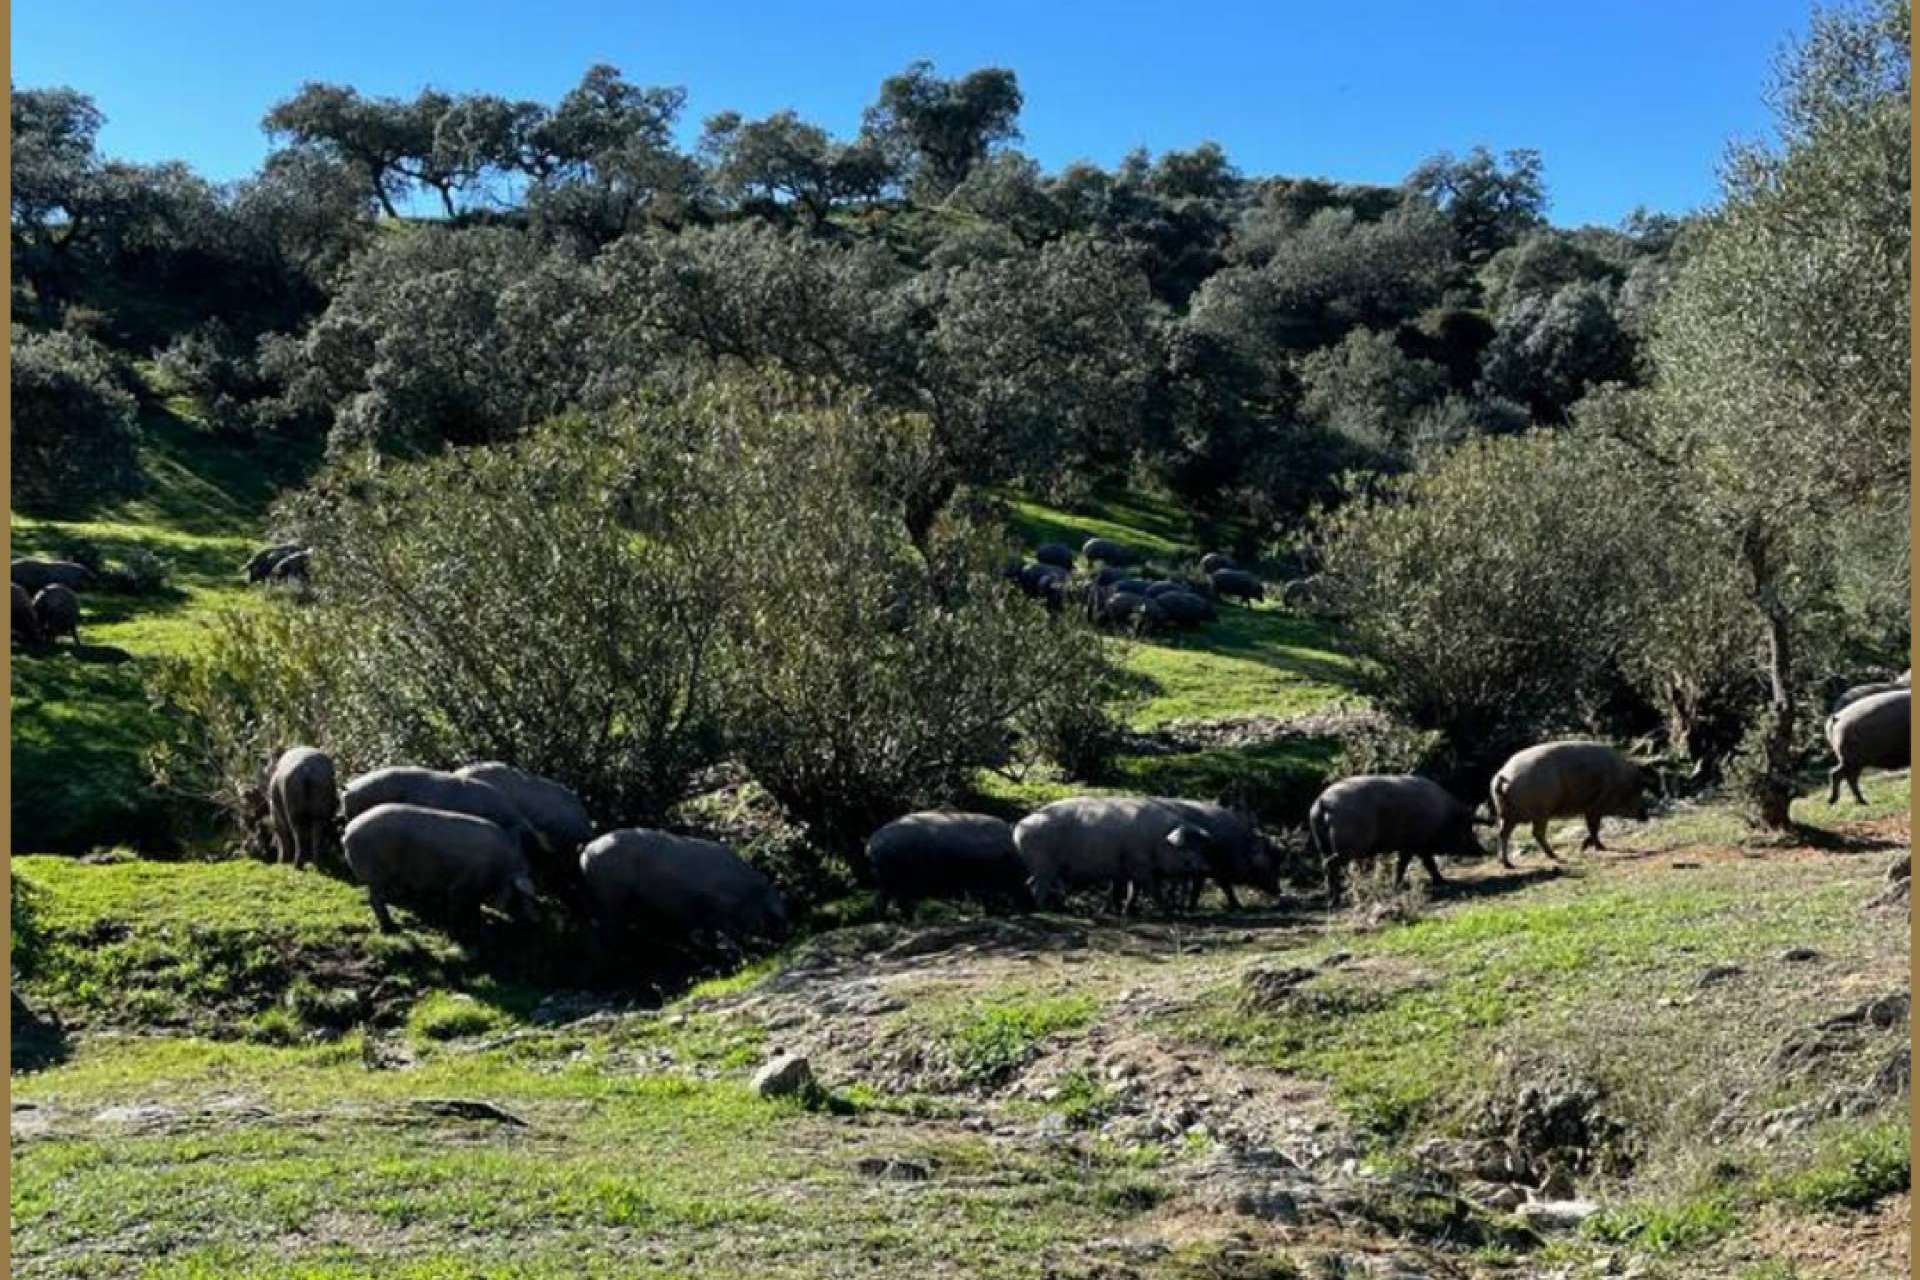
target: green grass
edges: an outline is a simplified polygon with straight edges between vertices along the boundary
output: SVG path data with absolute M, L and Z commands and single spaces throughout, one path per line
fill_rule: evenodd
M 1125 664 L 1146 695 L 1128 714 L 1135 728 L 1152 728 L 1172 721 L 1256 715 L 1293 716 L 1323 710 L 1337 701 L 1361 702 L 1354 688 L 1362 670 L 1359 660 L 1339 651 L 1336 637 L 1326 624 L 1289 613 L 1275 605 L 1221 605 L 1219 620 L 1198 631 L 1142 640 L 1128 647 Z
M 1632 1245 L 1636 1250 L 1659 1257 L 1696 1250 L 1717 1241 L 1735 1229 L 1741 1220 L 1738 1209 L 1729 1196 L 1715 1195 L 1686 1200 L 1675 1204 L 1636 1204 L 1605 1212 L 1584 1224 L 1583 1231 L 1588 1237 L 1607 1243 Z
M 416 1041 L 441 1042 L 480 1035 L 505 1029 L 512 1020 L 499 1009 L 482 1003 L 466 993 L 434 992 L 416 1004 L 407 1016 L 407 1031 Z
M 467 971 L 468 959 L 453 943 L 430 931 L 380 935 L 359 889 L 313 872 L 246 861 L 221 863 L 125 861 L 97 865 L 55 856 L 22 856 L 11 864 L 30 928 L 14 946 L 15 971 L 28 998 L 70 1020 L 125 1026 L 191 1028 L 205 1033 L 273 1038 L 292 1035 L 333 1034 L 381 1013 L 367 998 L 376 985 L 391 1002 Z
M 333 1045 L 284 1048 L 183 1039 L 101 1041 L 77 1062 L 16 1081 L 15 1100 L 75 1117 L 129 1098 L 164 1098 L 190 1119 L 199 1105 L 239 1087 L 273 1122 L 215 1125 L 186 1120 L 170 1132 L 49 1137 L 14 1150 L 13 1256 L 42 1275 L 422 1275 L 893 1275 L 908 1271 L 1038 1277 L 1164 1199 L 1158 1180 L 1124 1165 L 1088 1164 L 1069 1152 L 1035 1152 L 867 1115 L 854 1122 L 751 1096 L 741 1071 L 710 1078 L 636 1062 L 619 1030 L 589 1037 L 559 1035 L 480 1052 L 432 1053 L 409 1071 L 365 1071 L 356 1036 Z M 875 1153 L 922 1162 L 944 1181 L 924 1193 L 860 1179 L 857 1159 Z M 487 1099 L 524 1126 L 435 1117 L 418 1104 L 445 1097 Z
M 1691 1080 L 1762 1052 L 1741 1012 L 1711 1017 L 1699 1005 L 1716 998 L 1737 999 L 1738 983 L 1723 997 L 1700 993 L 1694 984 L 1704 968 L 1717 963 L 1776 969 L 1780 949 L 1806 943 L 1835 958 L 1868 955 L 1858 922 L 1863 899 L 1858 874 L 1830 863 L 1781 863 L 1762 878 L 1740 863 L 1720 862 L 1680 874 L 1593 886 L 1579 873 L 1539 883 L 1523 895 L 1465 905 L 1378 933 L 1333 936 L 1302 951 L 1273 957 L 1272 964 L 1313 964 L 1334 949 L 1352 952 L 1357 961 L 1324 971 L 1301 988 L 1305 998 L 1279 1012 L 1247 1007 L 1238 984 L 1219 986 L 1183 1019 L 1187 1034 L 1251 1061 L 1327 1080 L 1340 1104 L 1361 1124 L 1389 1141 L 1444 1123 L 1489 1085 L 1485 1066 L 1500 1054 L 1549 1060 L 1584 1053 L 1588 1068 L 1654 1125 Z M 1663 1074 L 1644 1071 L 1647 1054 L 1657 1054 L 1673 1069 Z M 1769 1012 L 1793 1006 L 1790 987 Z
M 1907 1190 L 1911 1182 L 1910 1131 L 1904 1115 L 1897 1119 L 1858 1125 L 1843 1125 L 1821 1142 L 1803 1167 L 1768 1178 L 1762 1185 L 1762 1195 L 1807 1211 L 1830 1212 L 1867 1208 L 1889 1195 Z
M 1050 541 L 1065 544 L 1077 553 L 1086 540 L 1097 537 L 1110 539 L 1153 558 L 1167 561 L 1196 559 L 1207 549 L 1194 546 L 1190 522 L 1176 505 L 1140 493 L 1107 493 L 1092 497 L 1068 511 L 1017 495 L 1005 495 L 1014 512 L 1015 529 L 1028 550 Z
M 927 1027 L 964 1078 L 979 1086 L 991 1086 L 1005 1079 L 1034 1058 L 1054 1038 L 1081 1029 L 1093 1019 L 1098 1006 L 1091 996 L 1075 993 L 1061 994 L 999 989 L 984 997 L 973 997 L 916 1014 L 914 1021 Z

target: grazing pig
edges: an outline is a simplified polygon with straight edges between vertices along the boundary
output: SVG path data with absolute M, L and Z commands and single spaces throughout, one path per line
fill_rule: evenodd
M 11 564 L 12 581 L 36 594 L 47 586 L 56 584 L 75 590 L 92 585 L 95 577 L 94 572 L 78 562 L 56 560 L 52 561 L 29 558 L 14 559 Z
M 466 765 L 455 772 L 455 777 L 477 781 L 504 793 L 532 828 L 543 838 L 549 850 L 570 862 L 593 837 L 591 820 L 582 800 L 570 789 L 559 783 L 496 761 L 488 761 Z
M 1114 910 L 1126 911 L 1140 892 L 1156 893 L 1162 881 L 1185 882 L 1212 872 L 1201 851 L 1198 826 L 1179 810 L 1155 799 L 1120 797 L 1077 797 L 1049 803 L 1014 826 L 1015 845 L 1029 876 L 1035 901 L 1044 908 L 1056 904 L 1070 889 L 1107 885 Z
M 1150 598 L 1152 582 L 1146 579 L 1133 576 L 1128 576 L 1114 581 L 1111 585 L 1115 591 L 1137 595 Z
M 279 543 L 260 549 L 250 558 L 244 568 L 244 577 L 248 583 L 257 583 L 270 577 L 277 565 L 283 560 L 302 549 L 302 543 Z
M 1101 621 L 1118 626 L 1128 626 L 1141 631 L 1161 630 L 1169 621 L 1168 616 L 1158 603 L 1133 592 L 1113 591 L 1100 602 L 1098 616 Z
M 1904 675 L 1901 679 L 1894 681 L 1862 684 L 1848 688 L 1835 699 L 1830 709 L 1829 716 L 1837 715 L 1840 711 L 1851 705 L 1868 697 L 1908 687 Z
M 43 642 L 43 634 L 33 609 L 32 600 L 25 587 L 16 582 L 12 584 L 12 639 L 28 646 L 37 646 Z
M 1206 865 L 1206 875 L 1219 885 L 1231 910 L 1240 908 L 1234 886 L 1248 886 L 1276 896 L 1280 893 L 1278 862 L 1270 842 L 1249 819 L 1219 804 L 1163 797 L 1156 801 L 1177 814 L 1183 824 L 1167 837 L 1176 847 L 1195 851 Z
M 1342 891 L 1344 866 L 1355 860 L 1389 852 L 1397 854 L 1394 881 L 1396 888 L 1404 884 L 1408 864 L 1417 856 L 1433 884 L 1445 883 L 1436 861 L 1437 853 L 1476 858 L 1484 853 L 1473 833 L 1473 811 L 1431 780 L 1411 775 L 1362 775 L 1342 780 L 1326 788 L 1315 800 L 1309 812 L 1309 831 L 1314 849 L 1321 858 L 1330 900 L 1338 900 Z
M 1067 571 L 1046 563 L 1036 563 L 1022 567 L 1019 577 L 1020 587 L 1026 595 L 1036 598 L 1045 598 L 1058 589 L 1052 584 L 1065 581 L 1068 576 Z
M 1168 593 L 1191 590 L 1186 584 L 1176 581 L 1167 580 L 1145 583 L 1142 593 L 1149 598 L 1157 598 Z
M 69 588 L 59 583 L 52 583 L 39 591 L 32 600 L 32 611 L 44 641 L 50 644 L 61 635 L 69 635 L 78 644 L 77 628 L 80 617 L 80 605 L 77 595 Z
M 1231 570 L 1239 567 L 1232 558 L 1221 552 L 1211 552 L 1201 558 L 1200 567 L 1202 573 L 1208 575 L 1221 570 Z
M 623 929 L 638 928 L 653 936 L 684 938 L 707 932 L 740 942 L 757 939 L 777 940 L 787 929 L 786 906 L 770 880 L 723 844 L 646 829 L 624 829 L 604 834 L 587 845 L 579 860 L 596 924 L 604 941 L 610 942 Z
M 1123 579 L 1129 576 L 1124 569 L 1114 566 L 1105 566 L 1097 571 L 1093 580 L 1096 586 L 1104 588 L 1111 588 Z
M 1591 741 L 1557 741 L 1528 748 L 1510 757 L 1489 784 L 1493 812 L 1499 823 L 1499 853 L 1503 865 L 1511 868 L 1510 835 L 1515 826 L 1530 822 L 1536 842 L 1549 859 L 1559 861 L 1547 838 L 1547 822 L 1555 818 L 1581 816 L 1589 832 L 1581 847 L 1603 850 L 1599 826 L 1606 815 L 1646 821 L 1649 809 L 1643 790 L 1657 781 L 1650 768 L 1635 763 L 1610 746 Z
M 1080 551 L 1089 562 L 1121 566 L 1129 566 L 1138 562 L 1139 555 L 1129 548 L 1108 539 L 1095 537 L 1087 540 Z
M 488 904 L 523 920 L 531 917 L 535 895 L 526 863 L 515 838 L 491 820 L 412 804 L 383 803 L 366 810 L 348 822 L 342 839 L 346 860 L 357 880 L 367 887 L 371 907 L 383 933 L 396 931 L 387 905 L 397 902 L 419 907 L 442 907 L 459 916 L 473 915 Z
M 890 822 L 871 835 L 865 850 L 878 888 L 879 905 L 884 912 L 891 904 L 908 914 L 919 900 L 971 897 L 984 902 L 1004 901 L 1020 907 L 1028 902 L 1026 869 L 1015 848 L 1011 826 L 1000 818 L 974 813 L 920 812 Z
M 317 863 L 339 804 L 334 762 L 326 753 L 314 747 L 296 746 L 283 753 L 272 769 L 267 786 L 268 803 L 279 859 L 299 868 L 311 859 Z
M 1194 593 L 1182 590 L 1177 590 L 1150 597 L 1151 602 L 1157 605 L 1174 625 L 1193 626 L 1217 619 L 1217 612 L 1212 602 Z
M 1322 602 L 1325 594 L 1320 575 L 1311 575 L 1287 582 L 1281 591 L 1281 601 L 1287 608 L 1302 609 L 1311 608 Z
M 276 561 L 268 572 L 270 580 L 276 582 L 309 581 L 311 573 L 311 550 L 302 548 Z
M 1867 803 L 1857 784 L 1863 768 L 1906 768 L 1910 762 L 1910 691 L 1902 688 L 1872 695 L 1851 704 L 1828 720 L 1825 734 L 1838 762 L 1830 772 L 1830 804 L 1837 803 L 1843 779 L 1859 803 Z
M 1238 599 L 1248 602 L 1265 599 L 1265 588 L 1261 581 L 1251 573 L 1236 569 L 1222 569 L 1209 574 L 1209 580 L 1215 594 L 1223 599 Z
M 1075 563 L 1074 553 L 1070 547 L 1059 543 L 1047 543 L 1037 548 L 1034 553 L 1034 559 L 1042 564 L 1071 571 Z
M 518 839 L 544 846 L 544 838 L 506 793 L 486 782 L 436 770 L 407 766 L 391 766 L 362 774 L 349 781 L 341 797 L 342 812 L 349 821 L 375 806 L 392 803 L 414 805 L 487 819 Z

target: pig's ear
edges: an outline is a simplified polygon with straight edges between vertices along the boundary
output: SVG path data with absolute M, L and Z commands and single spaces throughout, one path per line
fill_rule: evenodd
M 1212 837 L 1204 829 L 1184 823 L 1171 831 L 1166 838 L 1168 843 L 1179 849 L 1203 849 L 1211 843 Z

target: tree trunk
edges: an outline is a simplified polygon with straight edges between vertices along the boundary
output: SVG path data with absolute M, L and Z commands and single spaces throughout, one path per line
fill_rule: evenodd
M 931 478 L 907 497 L 904 514 L 908 536 L 925 563 L 931 564 L 930 539 L 932 525 L 958 487 L 957 479 L 943 467 L 939 476 Z
M 1790 826 L 1790 805 L 1794 796 L 1793 773 L 1797 708 L 1791 685 L 1791 639 L 1790 622 L 1784 609 L 1776 607 L 1767 612 L 1768 668 L 1771 683 L 1770 724 L 1765 743 L 1767 770 L 1766 786 L 1755 796 L 1763 824 L 1770 829 L 1781 830 Z
M 1763 825 L 1772 830 L 1783 830 L 1791 825 L 1790 808 L 1795 789 L 1793 747 L 1798 709 L 1793 690 L 1791 617 L 1778 592 L 1776 567 L 1771 556 L 1768 536 L 1752 528 L 1743 539 L 1743 550 L 1751 578 L 1754 600 L 1763 615 L 1767 645 L 1767 664 L 1770 687 L 1767 729 L 1761 744 L 1764 755 L 1764 769 L 1756 777 L 1751 796 Z

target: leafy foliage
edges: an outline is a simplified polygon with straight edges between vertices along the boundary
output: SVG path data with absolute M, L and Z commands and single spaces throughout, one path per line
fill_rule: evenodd
M 110 351 L 90 339 L 66 332 L 16 334 L 11 344 L 11 471 L 15 504 L 28 511 L 75 510 L 98 498 L 130 490 L 139 477 L 134 447 L 136 403 L 123 385 Z

